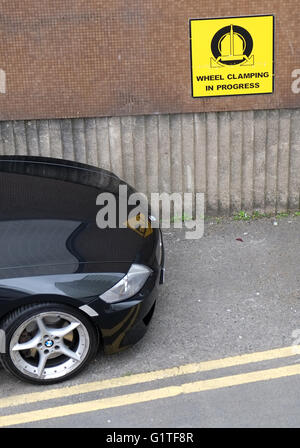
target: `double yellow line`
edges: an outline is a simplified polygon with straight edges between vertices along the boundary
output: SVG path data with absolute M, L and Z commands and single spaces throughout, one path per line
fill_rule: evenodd
M 173 397 L 180 395 L 217 389 L 286 377 L 300 374 L 300 363 L 287 366 L 221 377 L 182 384 L 178 386 L 172 386 L 138 392 L 78 403 L 1 416 L 0 421 L 0 427 L 4 427 L 28 423 L 107 409 Z M 298 346 L 293 346 L 266 351 L 203 362 L 190 364 L 172 368 L 106 380 L 32 393 L 8 397 L 0 399 L 0 409 L 36 403 L 78 395 L 121 387 L 135 385 L 190 374 L 214 370 L 283 358 L 299 355 L 300 351 Z

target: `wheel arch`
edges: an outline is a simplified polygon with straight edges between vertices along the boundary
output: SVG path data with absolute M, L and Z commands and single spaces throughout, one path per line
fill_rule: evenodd
M 22 299 L 16 299 L 11 301 L 6 308 L 4 313 L 0 316 L 0 353 L 6 353 L 6 347 L 5 338 L 6 336 L 5 331 L 2 327 L 5 320 L 13 313 L 22 307 L 27 306 L 38 304 L 49 303 L 53 304 L 57 303 L 59 304 L 66 305 L 80 313 L 88 319 L 93 326 L 97 333 L 99 346 L 103 346 L 103 341 L 101 331 L 99 327 L 96 323 L 94 318 L 86 311 L 89 308 L 86 302 L 66 296 L 55 295 L 45 294 L 39 294 L 26 297 L 26 300 Z

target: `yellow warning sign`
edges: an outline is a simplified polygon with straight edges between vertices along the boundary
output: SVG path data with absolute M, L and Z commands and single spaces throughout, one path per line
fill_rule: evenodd
M 131 229 L 137 233 L 142 237 L 146 238 L 152 234 L 153 230 L 151 226 L 151 223 L 149 219 L 147 220 L 144 214 L 139 213 L 139 214 L 132 218 L 128 220 L 125 224 Z
M 192 97 L 205 97 L 231 95 L 239 95 L 273 93 L 274 79 L 274 15 L 211 19 L 190 19 L 191 54 L 192 78 Z

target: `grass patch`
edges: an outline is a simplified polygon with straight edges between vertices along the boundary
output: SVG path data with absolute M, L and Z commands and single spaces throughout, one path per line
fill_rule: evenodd
M 250 213 L 243 211 L 239 212 L 233 216 L 233 219 L 237 221 L 247 221 L 264 218 L 269 218 L 274 217 L 277 219 L 295 217 L 300 216 L 300 211 L 294 212 L 286 212 L 278 213 L 275 215 L 267 213 L 261 213 L 258 211 L 254 211 L 254 212 L 250 214 Z
M 291 214 L 287 213 L 280 213 L 276 215 L 276 218 L 280 219 L 281 218 L 286 218 L 292 216 Z
M 262 213 L 258 211 L 254 211 L 252 214 L 248 214 L 250 213 L 244 211 L 240 211 L 240 212 L 234 215 L 233 218 L 234 220 L 239 221 L 247 221 L 264 218 L 271 217 L 271 215 L 266 213 Z
M 175 216 L 170 219 L 170 222 L 173 223 L 180 222 L 184 222 L 193 220 L 194 219 L 190 216 L 184 214 L 181 216 Z

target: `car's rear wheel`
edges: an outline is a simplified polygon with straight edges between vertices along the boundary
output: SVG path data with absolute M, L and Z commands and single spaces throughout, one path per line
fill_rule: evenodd
M 1 327 L 6 332 L 6 353 L 1 355 L 2 364 L 7 370 L 19 378 L 35 383 L 50 384 L 68 379 L 82 370 L 95 354 L 98 347 L 98 338 L 96 330 L 88 318 L 76 309 L 62 304 L 45 303 L 25 306 L 18 309 L 12 313 L 2 322 Z

